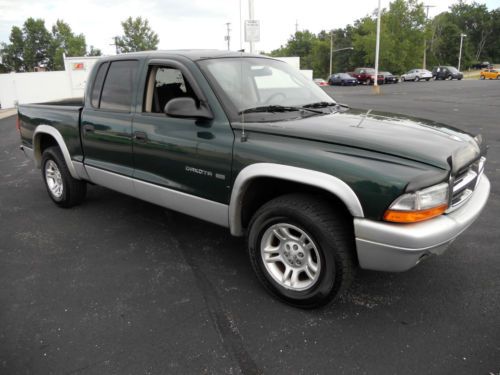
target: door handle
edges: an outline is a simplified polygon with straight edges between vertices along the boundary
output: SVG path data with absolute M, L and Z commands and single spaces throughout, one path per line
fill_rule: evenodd
M 146 142 L 148 138 L 146 133 L 144 132 L 143 132 L 138 131 L 134 132 L 134 139 L 139 142 Z
M 95 130 L 95 129 L 94 125 L 87 124 L 85 125 L 84 126 L 84 132 L 88 133 L 89 132 L 94 132 Z

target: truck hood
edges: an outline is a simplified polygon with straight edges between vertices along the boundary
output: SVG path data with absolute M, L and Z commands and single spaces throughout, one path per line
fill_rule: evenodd
M 431 121 L 406 116 L 394 115 L 381 112 L 369 112 L 351 109 L 346 112 L 339 112 L 321 116 L 308 117 L 285 121 L 274 122 L 244 123 L 246 130 L 300 138 L 343 145 L 373 151 L 405 158 L 434 166 L 448 171 L 451 163 L 454 172 L 458 171 L 479 157 L 481 150 L 473 136 L 458 129 Z M 241 124 L 236 124 L 237 128 L 241 128 Z

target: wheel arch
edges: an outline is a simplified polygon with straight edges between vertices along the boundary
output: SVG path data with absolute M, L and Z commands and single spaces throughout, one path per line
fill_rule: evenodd
M 62 136 L 58 130 L 51 126 L 45 125 L 40 125 L 36 127 L 33 136 L 33 148 L 35 164 L 37 168 L 41 168 L 42 155 L 44 150 L 48 147 L 55 146 L 59 147 L 63 156 L 69 171 L 72 177 L 79 180 L 80 178 L 74 166 L 68 149 Z
M 237 236 L 242 236 L 244 232 L 245 221 L 248 221 L 248 212 L 245 212 L 245 205 L 248 199 L 252 199 L 250 187 L 257 182 L 267 181 L 273 183 L 283 183 L 292 184 L 293 187 L 301 187 L 307 191 L 322 192 L 328 197 L 336 200 L 343 204 L 351 216 L 356 217 L 364 217 L 363 209 L 357 196 L 354 192 L 345 182 L 334 176 L 322 172 L 296 167 L 271 163 L 257 163 L 246 167 L 239 173 L 233 185 L 229 208 L 229 227 L 232 235 Z M 267 202 L 265 192 L 260 202 L 257 198 L 258 205 Z M 259 207 L 254 207 L 253 212 Z M 271 195 L 271 199 L 275 197 Z

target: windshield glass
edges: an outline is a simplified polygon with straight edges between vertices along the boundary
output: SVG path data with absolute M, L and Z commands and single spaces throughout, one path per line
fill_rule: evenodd
M 301 72 L 284 62 L 277 60 L 265 58 L 243 57 L 232 58 L 210 59 L 200 61 L 199 65 L 213 85 L 219 95 L 235 118 L 239 113 L 255 108 L 266 106 L 275 106 L 298 107 L 319 102 L 335 104 L 334 100 L 329 96 L 311 80 L 305 77 Z
M 450 67 L 452 66 L 448 67 L 448 70 L 453 73 L 457 73 L 459 71 L 454 67 Z

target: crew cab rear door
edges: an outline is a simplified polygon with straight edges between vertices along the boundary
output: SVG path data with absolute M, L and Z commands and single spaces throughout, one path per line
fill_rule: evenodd
M 140 79 L 141 86 L 137 95 L 138 104 L 133 122 L 133 145 L 135 189 L 146 200 L 153 194 L 163 194 L 161 188 L 169 189 L 164 196 L 175 197 L 176 192 L 193 196 L 193 203 L 200 197 L 212 201 L 227 204 L 229 197 L 229 191 L 231 176 L 232 151 L 234 135 L 227 118 L 205 79 L 193 61 L 162 60 L 154 59 L 148 61 Z M 176 118 L 167 116 L 164 112 L 165 105 L 173 98 L 193 98 L 197 104 L 202 100 L 210 108 L 213 115 L 212 120 L 193 117 Z
M 133 173 L 132 132 L 133 104 L 139 61 L 135 60 L 116 60 L 103 62 L 98 69 L 90 93 L 91 97 L 82 113 L 81 124 L 81 135 L 85 158 L 84 160 L 90 179 L 94 182 L 105 186 L 109 186 L 119 191 L 130 194 L 134 192 L 131 180 L 117 179 L 117 175 L 131 177 Z M 116 179 L 115 184 L 112 179 Z

